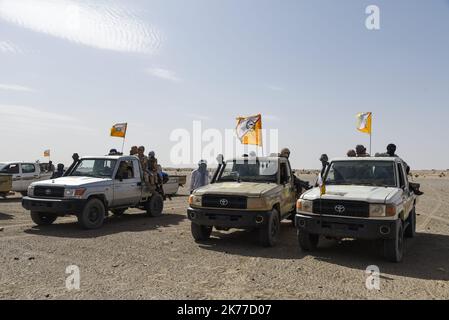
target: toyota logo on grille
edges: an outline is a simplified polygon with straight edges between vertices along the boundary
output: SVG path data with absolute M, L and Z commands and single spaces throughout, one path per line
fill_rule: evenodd
M 229 202 L 228 201 L 227 199 L 221 199 L 220 201 L 220 205 L 223 206 L 227 206 Z
M 335 205 L 335 210 L 337 213 L 342 214 L 345 212 L 346 208 L 342 205 L 337 205 L 336 207 Z
M 47 189 L 44 191 L 46 195 L 50 195 L 52 193 L 51 190 L 52 189 Z

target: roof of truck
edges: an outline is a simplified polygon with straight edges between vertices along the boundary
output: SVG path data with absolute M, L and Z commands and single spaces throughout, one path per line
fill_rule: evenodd
M 124 158 L 134 159 L 138 157 L 134 156 L 124 155 L 111 155 L 101 156 L 96 155 L 98 156 L 86 156 L 80 157 L 80 160 L 87 159 L 101 159 L 112 160 L 116 160 Z
M 332 162 L 335 161 L 388 161 L 401 162 L 402 160 L 401 158 L 397 157 L 342 157 L 338 158 L 335 158 L 331 160 Z

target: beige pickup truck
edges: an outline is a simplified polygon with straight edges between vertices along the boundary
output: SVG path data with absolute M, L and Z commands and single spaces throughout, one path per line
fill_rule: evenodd
M 271 157 L 244 157 L 224 161 L 219 157 L 219 165 L 210 185 L 195 190 L 189 199 L 188 217 L 191 221 L 191 230 L 195 241 L 205 241 L 209 238 L 214 227 L 218 230 L 228 230 L 232 228 L 241 229 L 250 229 L 257 228 L 259 233 L 259 241 L 264 246 L 274 246 L 278 240 L 280 232 L 280 224 L 283 219 L 294 217 L 296 198 L 296 192 L 293 175 L 288 158 L 275 156 Z

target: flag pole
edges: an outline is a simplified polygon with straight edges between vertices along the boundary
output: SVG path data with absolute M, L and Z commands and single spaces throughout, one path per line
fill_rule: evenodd
M 121 152 L 123 155 L 124 146 L 126 137 L 123 137 L 123 140 Z

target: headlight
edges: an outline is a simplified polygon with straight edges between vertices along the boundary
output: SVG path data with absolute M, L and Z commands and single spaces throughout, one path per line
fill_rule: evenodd
M 371 204 L 370 207 L 370 211 L 369 216 L 372 217 L 385 217 L 386 213 L 386 207 L 385 205 L 377 204 Z
M 190 195 L 189 200 L 189 204 L 190 206 L 201 207 L 202 205 L 202 196 L 192 195 Z
M 34 186 L 30 185 L 27 190 L 28 197 L 29 196 L 33 196 L 34 194 Z
M 84 194 L 86 190 L 85 188 L 81 188 L 77 189 L 65 189 L 64 196 L 68 198 L 81 198 Z
M 267 209 L 267 205 L 265 199 L 261 198 L 248 198 L 247 203 L 247 209 L 258 210 L 263 210 Z
M 299 199 L 296 206 L 297 208 L 297 212 L 304 212 L 313 213 L 313 201 L 301 199 Z

